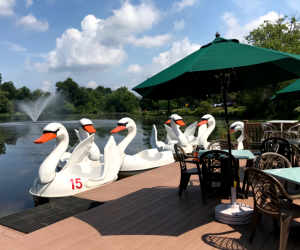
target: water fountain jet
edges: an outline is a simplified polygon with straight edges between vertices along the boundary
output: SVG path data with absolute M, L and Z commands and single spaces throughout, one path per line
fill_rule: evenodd
M 55 94 L 51 94 L 50 96 L 45 98 L 43 97 L 41 97 L 34 101 L 28 101 L 19 103 L 20 108 L 29 115 L 31 119 L 35 122 L 36 122 L 41 113 L 44 109 L 50 102 L 55 96 Z

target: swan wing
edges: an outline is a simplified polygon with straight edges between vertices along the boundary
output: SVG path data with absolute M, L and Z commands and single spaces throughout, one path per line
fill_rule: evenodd
M 150 143 L 152 148 L 156 148 L 160 151 L 161 150 L 163 150 L 165 144 L 162 142 L 161 141 L 157 141 L 157 130 L 155 125 L 153 125 L 152 129 L 152 133 L 150 139 Z
M 199 142 L 199 140 L 201 136 L 207 129 L 207 125 L 205 124 L 200 126 L 199 126 L 197 139 Z
M 102 175 L 97 178 L 93 179 L 89 179 L 86 185 L 90 187 L 95 186 L 101 185 L 112 181 L 116 179 L 118 175 L 118 173 L 121 167 L 121 156 L 118 149 L 115 141 L 113 136 L 110 136 L 110 138 L 107 143 L 104 149 L 104 170 Z
M 190 125 L 185 129 L 184 134 L 186 137 L 191 136 L 193 136 L 194 135 L 197 123 L 197 121 L 195 122 Z
M 74 129 L 77 137 L 80 143 L 82 140 L 81 138 L 78 130 Z
M 95 135 L 93 134 L 84 140 L 80 142 L 71 155 L 67 164 L 64 168 L 64 170 L 69 167 L 73 165 L 87 161 L 90 151 L 92 144 L 93 144 Z
M 165 128 L 167 132 L 167 139 L 166 139 L 167 141 L 172 140 L 178 140 L 178 139 L 171 127 L 167 126 L 169 125 L 164 124 Z

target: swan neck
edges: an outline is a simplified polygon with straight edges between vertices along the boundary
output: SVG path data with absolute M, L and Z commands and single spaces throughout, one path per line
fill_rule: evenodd
M 126 137 L 119 143 L 117 147 L 118 147 L 119 152 L 123 158 L 125 155 L 125 150 L 129 144 L 134 138 L 136 136 L 137 130 L 135 123 L 134 125 L 130 125 L 127 129 L 128 129 L 128 133 Z
M 89 133 L 83 129 L 81 125 L 78 125 L 78 130 L 80 137 L 82 141 L 89 137 Z
M 59 161 L 66 150 L 67 150 L 69 142 L 69 137 L 67 131 L 64 131 L 64 133 L 60 135 L 56 138 L 56 144 L 57 146 L 55 148 L 48 157 L 44 160 L 39 169 L 38 178 L 39 183 L 44 184 L 48 183 L 54 179 L 56 174 L 56 168 Z
M 215 126 L 215 121 L 214 119 L 210 119 L 208 122 L 208 127 L 204 132 L 200 138 L 199 141 L 199 145 L 203 145 L 206 149 L 208 143 L 207 140 L 212 131 L 214 130 Z
M 178 139 L 180 145 L 182 146 L 186 146 L 188 145 L 188 141 L 186 137 L 181 131 L 179 127 L 180 127 L 180 126 L 176 124 L 173 120 L 172 118 L 171 123 L 171 127 L 173 131 Z

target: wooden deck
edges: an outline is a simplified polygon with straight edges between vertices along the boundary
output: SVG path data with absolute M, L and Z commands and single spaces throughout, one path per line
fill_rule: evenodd
M 265 249 L 270 250 L 278 248 L 279 237 L 273 234 L 272 220 L 263 216 L 259 224 L 253 243 L 249 244 L 248 240 L 250 231 L 250 225 L 236 226 L 231 226 L 217 222 L 214 217 L 214 207 L 221 202 L 229 202 L 229 200 L 215 197 L 207 201 L 203 206 L 199 182 L 196 177 L 192 179 L 187 189 L 182 196 L 178 198 L 178 187 L 180 175 L 179 163 L 175 163 L 134 176 L 79 194 L 80 197 L 106 202 L 105 204 L 76 216 L 67 219 L 27 235 L 20 235 L 0 245 L 0 249 L 16 249 L 20 250 L 35 249 L 50 250 L 66 249 L 79 250 L 92 249 L 145 249 L 173 249 L 202 249 Z M 300 249 L 300 237 L 295 234 L 290 234 L 287 249 Z M 253 198 L 239 201 L 253 206 Z M 300 225 L 296 220 L 292 225 Z M 241 162 L 242 167 L 246 162 Z

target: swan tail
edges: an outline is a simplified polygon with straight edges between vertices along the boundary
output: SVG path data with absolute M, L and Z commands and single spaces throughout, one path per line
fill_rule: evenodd
M 196 129 L 197 121 L 193 123 L 186 128 L 183 134 L 187 137 L 189 136 L 193 136 L 195 132 Z
M 166 141 L 174 140 L 178 140 L 177 136 L 176 135 L 172 129 L 172 128 L 165 124 L 164 125 L 167 132 L 167 136 Z

